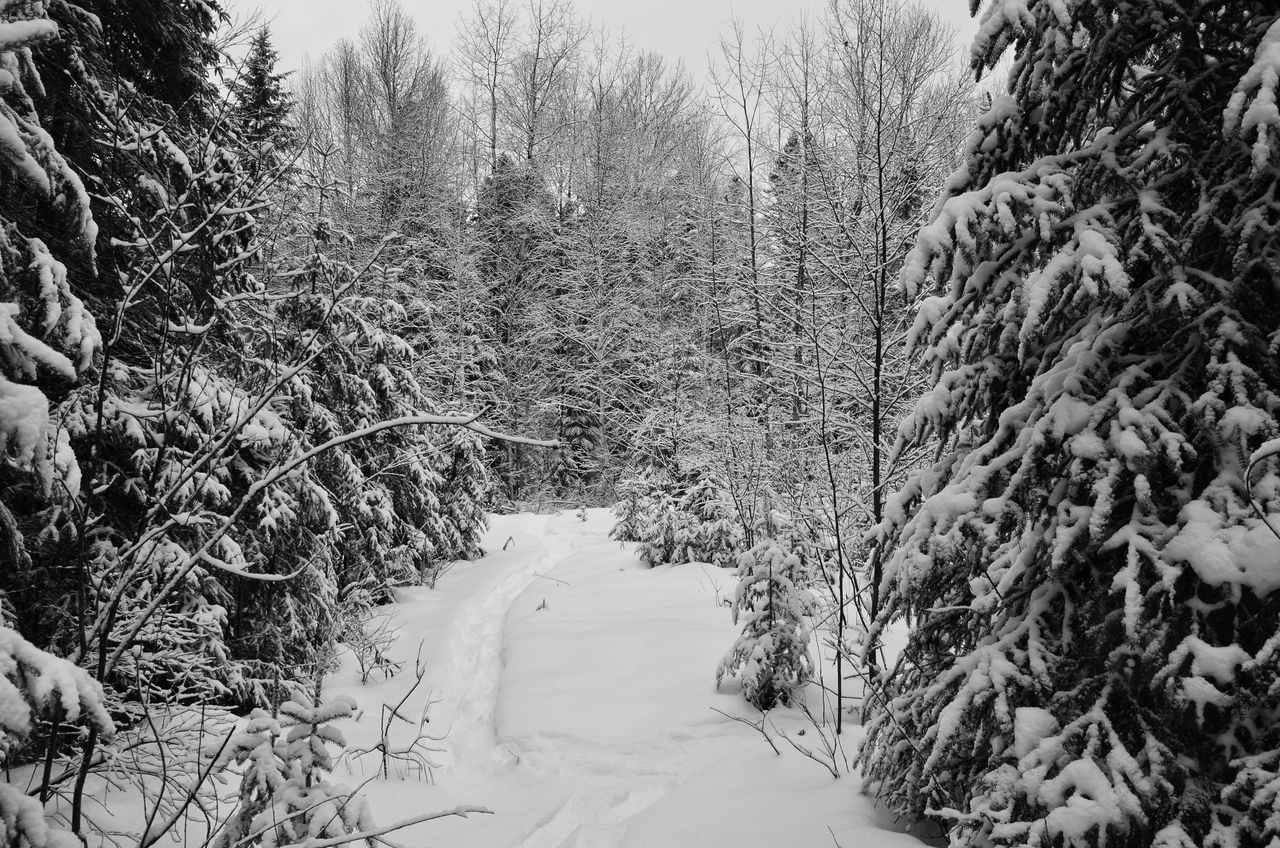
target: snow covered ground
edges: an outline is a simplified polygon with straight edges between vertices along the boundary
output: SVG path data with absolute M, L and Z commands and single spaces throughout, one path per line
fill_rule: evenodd
M 608 538 L 612 514 L 594 509 L 583 523 L 576 515 L 495 517 L 484 547 L 492 553 L 474 563 L 457 565 L 435 588 L 404 591 L 396 611 L 401 627 L 394 655 L 406 668 L 387 682 L 377 675 L 364 687 L 349 657 L 326 687 L 326 695 L 351 694 L 362 707 L 360 720 L 340 723 L 352 747 L 368 747 L 377 741 L 381 704 L 398 702 L 413 681 L 412 667 L 420 645 L 427 675 L 403 711 L 415 722 L 430 698 L 428 733 L 442 735 L 433 784 L 412 773 L 369 781 L 366 790 L 379 825 L 461 803 L 488 806 L 495 814 L 425 823 L 395 835 L 399 844 L 495 848 L 672 848 L 844 846 L 848 848 L 915 848 L 921 844 L 859 794 L 856 776 L 838 780 L 782 743 L 776 756 L 756 731 L 711 709 L 752 717 L 752 711 L 736 692 L 714 688 L 714 670 L 736 634 L 723 601 L 733 593 L 732 573 L 695 565 L 646 569 L 629 549 Z M 357 783 L 377 775 L 376 755 L 349 759 L 339 779 Z M 809 724 L 802 716 L 775 711 L 774 720 L 794 734 Z M 398 721 L 391 746 L 407 744 L 418 732 L 412 724 Z M 853 745 L 855 728 L 846 730 L 846 745 Z

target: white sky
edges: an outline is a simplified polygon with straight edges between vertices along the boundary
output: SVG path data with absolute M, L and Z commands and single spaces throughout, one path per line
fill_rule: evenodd
M 637 49 L 656 51 L 670 60 L 683 59 L 695 76 L 704 76 L 707 56 L 732 13 L 744 20 L 749 30 L 784 24 L 804 11 L 816 18 L 826 4 L 826 0 L 574 0 L 579 14 L 615 34 L 624 29 Z M 273 40 L 281 56 L 282 69 L 298 68 L 306 56 L 317 58 L 343 36 L 355 37 L 366 20 L 368 6 L 360 0 L 224 0 L 234 16 L 260 9 L 272 23 Z M 432 48 L 442 55 L 449 49 L 460 14 L 472 10 L 472 0 L 400 0 L 416 20 Z M 956 27 L 963 53 L 977 28 L 968 15 L 968 0 L 919 0 L 923 5 L 937 10 L 945 21 Z

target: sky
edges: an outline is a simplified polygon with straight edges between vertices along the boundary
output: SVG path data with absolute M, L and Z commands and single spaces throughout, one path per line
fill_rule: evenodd
M 772 28 L 806 12 L 817 18 L 827 0 L 574 0 L 579 14 L 614 33 L 625 30 L 636 49 L 656 51 L 670 60 L 683 59 L 695 76 L 702 77 L 707 70 L 707 51 L 715 45 L 731 14 L 743 19 L 749 31 L 757 27 Z M 281 56 L 282 69 L 299 68 L 306 57 L 317 58 L 343 36 L 356 37 L 365 20 L 368 7 L 362 0 L 223 0 L 234 16 L 260 9 L 271 23 L 273 39 Z M 415 19 L 431 47 L 442 54 L 447 52 L 461 14 L 471 12 L 473 0 L 400 0 Z M 977 28 L 967 14 L 968 0 L 920 0 L 922 5 L 937 10 L 943 19 L 955 27 L 965 49 Z

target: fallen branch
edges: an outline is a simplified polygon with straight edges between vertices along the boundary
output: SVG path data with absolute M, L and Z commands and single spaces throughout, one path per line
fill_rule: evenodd
M 553 581 L 567 586 L 571 584 L 568 581 L 542 574 L 537 572 L 533 572 L 533 576 Z
M 383 828 L 347 834 L 343 836 L 322 840 L 309 840 L 303 843 L 304 848 L 332 848 L 364 840 L 373 840 L 385 835 L 414 825 L 441 818 L 453 816 L 465 818 L 472 813 L 493 815 L 493 811 L 485 807 L 467 806 L 458 806 L 451 809 L 414 817 Z
M 776 754 L 780 756 L 781 752 L 767 732 L 765 728 L 765 723 L 766 717 L 763 712 L 758 723 L 750 721 L 743 717 L 726 712 L 712 706 L 712 711 L 732 720 L 743 724 L 759 732 L 765 739 Z

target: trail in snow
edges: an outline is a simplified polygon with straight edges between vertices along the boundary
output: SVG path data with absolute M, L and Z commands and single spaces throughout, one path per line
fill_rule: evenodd
M 573 515 L 496 517 L 485 545 L 491 554 L 474 563 L 459 564 L 432 589 L 402 592 L 397 610 L 402 626 L 397 653 L 410 669 L 419 646 L 428 666 L 424 686 L 407 707 L 414 716 L 431 702 L 429 732 L 448 735 L 439 745 L 434 785 L 405 774 L 366 789 L 381 824 L 460 803 L 489 805 L 496 816 L 435 822 L 405 831 L 396 839 L 402 844 L 490 848 L 737 848 L 830 845 L 833 832 L 844 846 L 915 848 L 921 842 L 899 832 L 858 795 L 854 777 L 836 781 L 794 751 L 777 757 L 754 732 L 713 712 L 712 707 L 746 716 L 751 710 L 734 691 L 717 692 L 713 684 L 715 664 L 736 634 L 721 600 L 732 592 L 732 574 L 696 565 L 645 569 L 632 552 L 607 538 L 611 516 L 597 509 L 582 523 Z M 335 676 L 329 691 L 351 693 L 364 707 L 364 717 L 346 736 L 356 746 L 377 739 L 378 702 L 394 703 L 413 681 L 407 673 L 363 688 L 349 668 Z M 796 732 L 804 721 L 778 712 L 778 722 Z M 371 774 L 365 764 L 351 764 L 353 779 Z
M 509 768 L 518 761 L 518 755 L 498 742 L 495 719 L 501 680 L 503 636 L 507 611 L 513 603 L 538 576 L 540 570 L 552 569 L 564 551 L 547 529 L 548 518 L 539 516 L 530 521 L 532 527 L 513 531 L 504 543 L 509 545 L 513 567 L 496 571 L 491 585 L 483 585 L 473 597 L 467 598 L 456 614 L 448 638 L 448 667 L 440 684 L 447 715 L 451 716 L 448 746 L 454 768 L 466 767 L 483 772 L 491 772 Z

